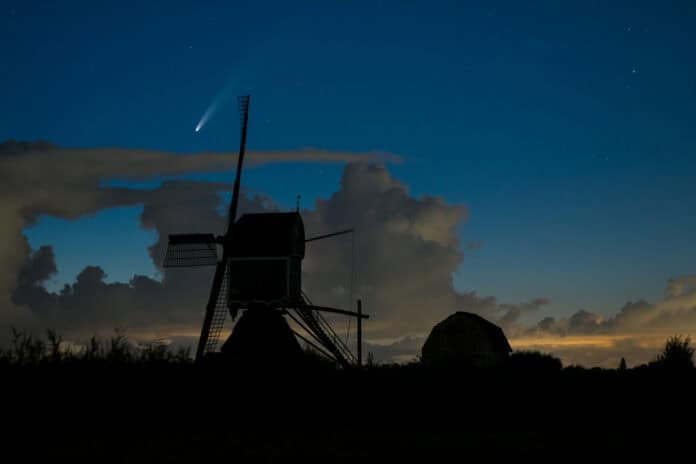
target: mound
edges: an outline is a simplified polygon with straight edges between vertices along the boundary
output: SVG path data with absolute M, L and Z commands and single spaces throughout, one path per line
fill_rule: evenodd
M 456 312 L 443 321 L 437 324 L 432 330 L 422 348 L 422 363 L 429 365 L 463 365 L 477 367 L 489 367 L 498 365 L 505 361 L 512 350 L 501 328 L 494 324 L 475 314 L 466 312 Z

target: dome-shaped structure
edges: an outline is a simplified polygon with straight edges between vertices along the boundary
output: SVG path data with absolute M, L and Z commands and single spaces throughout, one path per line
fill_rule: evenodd
M 464 365 L 478 367 L 488 367 L 497 365 L 503 362 L 512 350 L 501 328 L 476 314 L 465 312 L 456 312 L 436 325 L 432 330 L 423 346 L 421 359 L 424 364 L 431 365 Z

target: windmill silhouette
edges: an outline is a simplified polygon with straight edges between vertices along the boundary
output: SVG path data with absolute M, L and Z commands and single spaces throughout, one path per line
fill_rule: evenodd
M 204 234 L 174 234 L 170 236 L 163 267 L 216 266 L 196 354 L 197 361 L 216 351 L 224 323 L 229 313 L 233 321 L 242 309 L 245 313 L 237 326 L 241 326 L 245 316 L 248 321 L 269 321 L 267 328 L 264 322 L 253 325 L 256 336 L 272 345 L 277 341 L 268 338 L 284 338 L 283 327 L 323 355 L 344 367 L 361 365 L 362 320 L 369 317 L 362 313 L 360 300 L 356 312 L 314 305 L 302 290 L 301 282 L 302 274 L 301 264 L 305 254 L 305 243 L 349 233 L 352 229 L 305 239 L 304 226 L 299 210 L 293 212 L 246 214 L 237 219 L 240 183 L 245 152 L 250 96 L 238 96 L 241 128 L 240 146 L 235 181 L 228 216 L 227 228 L 224 235 Z M 337 335 L 321 313 L 333 313 L 357 318 L 357 357 Z M 293 330 L 282 320 L 280 329 L 276 321 L 286 315 L 306 334 Z M 223 347 L 233 350 L 236 345 L 234 331 Z

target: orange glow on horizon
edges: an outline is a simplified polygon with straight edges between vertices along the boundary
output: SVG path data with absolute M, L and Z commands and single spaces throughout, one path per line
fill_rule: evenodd
M 510 343 L 513 349 L 519 350 L 532 349 L 575 348 L 587 347 L 588 348 L 604 348 L 608 349 L 616 347 L 617 343 L 624 341 L 630 341 L 633 345 L 645 348 L 656 348 L 662 346 L 665 342 L 667 335 L 663 334 L 600 334 L 596 335 L 582 335 L 548 336 L 511 338 Z

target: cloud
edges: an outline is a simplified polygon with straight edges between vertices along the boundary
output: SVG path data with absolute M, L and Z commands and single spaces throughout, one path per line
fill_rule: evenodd
M 538 311 L 544 306 L 549 304 L 550 300 L 546 298 L 535 298 L 527 302 L 515 304 L 499 302 L 495 296 L 480 296 L 474 291 L 456 293 L 456 310 L 476 313 L 500 326 L 508 336 L 513 336 L 524 329 L 519 320 L 523 317 Z
M 19 282 L 21 269 L 26 266 L 30 251 L 22 230 L 33 223 L 40 215 L 49 215 L 69 219 L 74 219 L 109 207 L 149 203 L 144 220 L 144 227 L 161 228 L 150 219 L 158 215 L 168 214 L 170 219 L 158 218 L 174 226 L 178 213 L 185 230 L 213 222 L 214 212 L 201 207 L 167 212 L 162 207 L 164 194 L 173 202 L 185 203 L 199 198 L 209 200 L 221 189 L 220 185 L 203 184 L 165 184 L 154 192 L 102 186 L 103 182 L 112 179 L 137 179 L 226 170 L 235 165 L 236 154 L 222 153 L 178 154 L 154 151 L 114 148 L 61 148 L 46 142 L 8 142 L 0 144 L 0 261 L 0 327 L 12 324 L 23 326 L 31 324 L 32 313 L 26 311 L 26 305 L 13 305 L 12 294 L 18 287 L 27 290 L 26 282 Z M 249 152 L 250 163 L 288 162 L 345 162 L 353 160 L 384 159 L 398 163 L 398 157 L 382 153 L 362 153 L 330 152 L 308 149 L 292 151 Z M 150 251 L 161 254 L 161 242 Z M 180 193 L 189 188 L 185 196 L 174 197 L 175 191 Z M 154 210 L 159 203 L 159 212 Z
M 19 283 L 12 293 L 12 303 L 30 308 L 36 326 L 56 328 L 74 335 L 109 332 L 116 327 L 124 327 L 136 333 L 158 333 L 164 335 L 188 330 L 200 325 L 212 277 L 212 268 L 188 270 L 172 269 L 162 273 L 162 280 L 135 274 L 129 282 L 105 283 L 106 273 L 98 266 L 88 266 L 77 276 L 76 281 L 56 293 L 47 291 L 41 284 L 57 272 L 52 247 L 45 246 L 28 255 L 19 273 Z M 160 270 L 166 247 L 168 234 L 172 232 L 222 232 L 227 220 L 218 213 L 219 199 L 218 190 L 229 187 L 220 184 L 169 180 L 156 189 L 138 191 L 138 202 L 143 204 L 141 226 L 157 230 L 159 238 L 149 249 L 153 262 Z M 273 207 L 267 198 L 257 195 L 240 197 L 240 213 L 265 211 Z
M 41 213 L 71 219 L 112 206 L 133 204 L 141 201 L 141 192 L 120 188 L 107 188 L 100 186 L 104 181 L 112 179 L 135 180 L 195 173 L 231 170 L 236 164 L 236 153 L 218 153 L 179 154 L 145 150 L 110 148 L 62 148 L 43 142 L 30 143 L 10 141 L 0 144 L 0 206 L 5 222 L 11 220 L 11 230 L 29 224 Z M 389 154 L 332 152 L 307 149 L 294 151 L 250 152 L 247 157 L 248 163 L 293 162 L 344 162 L 383 159 L 398 162 L 399 158 Z
M 567 318 L 556 319 L 549 317 L 542 319 L 535 327 L 528 329 L 527 334 L 534 333 L 542 334 L 567 335 L 579 334 L 584 335 L 598 334 L 603 335 L 632 335 L 641 334 L 646 335 L 667 334 L 696 328 L 696 288 L 689 284 L 694 281 L 696 276 L 681 276 L 683 277 L 668 280 L 663 299 L 653 303 L 643 300 L 632 301 L 626 302 L 612 317 L 606 317 L 583 310 L 579 310 Z
M 30 183 L 34 180 L 46 180 L 42 172 L 50 169 L 55 177 L 54 181 L 71 185 L 87 181 L 100 180 L 107 178 L 142 179 L 193 173 L 226 171 L 236 165 L 237 153 L 226 152 L 205 152 L 185 154 L 139 149 L 115 148 L 65 148 L 56 146 L 46 142 L 23 142 L 7 141 L 0 144 L 0 176 L 7 181 L 16 180 L 11 184 L 15 188 L 24 181 Z M 292 151 L 248 151 L 244 161 L 250 165 L 284 162 L 341 163 L 360 161 L 376 161 L 398 163 L 402 160 L 397 155 L 378 151 L 362 153 L 338 152 L 306 148 Z
M 452 287 L 452 274 L 462 259 L 455 228 L 466 216 L 465 208 L 446 204 L 442 199 L 428 196 L 417 198 L 410 196 L 406 187 L 391 177 L 384 166 L 359 162 L 346 165 L 339 191 L 327 199 L 318 199 L 313 210 L 303 210 L 307 235 L 316 235 L 352 227 L 357 230 L 354 249 L 344 238 L 308 244 L 304 278 L 306 289 L 316 303 L 344 307 L 348 306 L 350 271 L 354 256 L 360 257 L 356 261 L 354 297 L 362 297 L 372 317 L 369 330 L 374 337 L 393 337 L 409 332 L 420 334 L 453 310 L 456 295 Z M 86 268 L 75 282 L 56 294 L 49 293 L 40 285 L 56 270 L 49 247 L 24 256 L 22 283 L 13 292 L 13 302 L 29 307 L 34 315 L 56 327 L 108 328 L 117 325 L 137 326 L 141 328 L 198 326 L 210 285 L 210 272 L 195 270 L 161 269 L 168 233 L 223 231 L 226 219 L 220 216 L 218 191 L 229 186 L 198 182 L 170 181 L 153 190 L 127 191 L 128 200 L 142 204 L 141 226 L 157 231 L 159 239 L 149 249 L 150 256 L 163 273 L 160 281 L 137 275 L 128 283 L 105 284 L 103 271 L 97 267 Z M 274 210 L 275 206 L 270 198 L 244 195 L 241 199 L 240 212 Z
M 30 253 L 27 257 L 25 262 L 20 269 L 18 279 L 18 284 L 12 295 L 12 302 L 16 304 L 26 304 L 30 306 L 43 309 L 53 306 L 53 299 L 50 294 L 46 291 L 42 285 L 53 275 L 57 272 L 54 253 L 51 246 L 43 246 L 38 250 Z
M 667 286 L 665 290 L 665 297 L 678 297 L 688 293 L 691 291 L 696 290 L 696 276 L 692 276 L 686 275 L 687 276 L 682 276 L 671 279 L 668 280 Z
M 536 349 L 552 352 L 568 363 L 616 367 L 621 357 L 625 357 L 630 365 L 645 363 L 653 359 L 662 347 L 669 336 L 676 334 L 696 334 L 696 276 L 686 275 L 668 280 L 663 299 L 653 303 L 644 300 L 628 301 L 609 318 L 584 310 L 580 310 L 565 318 L 546 317 L 532 327 L 517 331 L 511 343 L 516 349 Z
M 354 298 L 362 298 L 365 302 L 365 309 L 372 317 L 368 329 L 373 337 L 392 337 L 396 334 L 421 334 L 454 308 L 455 294 L 452 287 L 452 274 L 462 260 L 455 227 L 466 218 L 466 210 L 461 206 L 448 204 L 441 198 L 430 196 L 414 198 L 403 184 L 393 178 L 384 166 L 376 164 L 354 163 L 346 166 L 341 180 L 340 189 L 328 199 L 318 199 L 312 210 L 303 211 L 307 231 L 311 235 L 328 233 L 352 227 L 356 229 L 353 247 L 348 236 L 308 244 L 304 267 L 307 290 L 312 299 L 324 304 L 345 307 L 348 303 L 351 264 L 355 258 Z
M 535 337 L 527 339 L 511 339 L 511 346 L 516 350 L 531 350 L 549 353 L 561 359 L 564 365 L 579 365 L 589 367 L 599 366 L 605 368 L 617 368 L 621 358 L 625 358 L 628 366 L 634 366 L 646 363 L 653 359 L 664 344 L 665 339 L 660 337 L 626 336 L 592 335 L 588 336 L 578 335 L 571 335 L 560 337 Z

